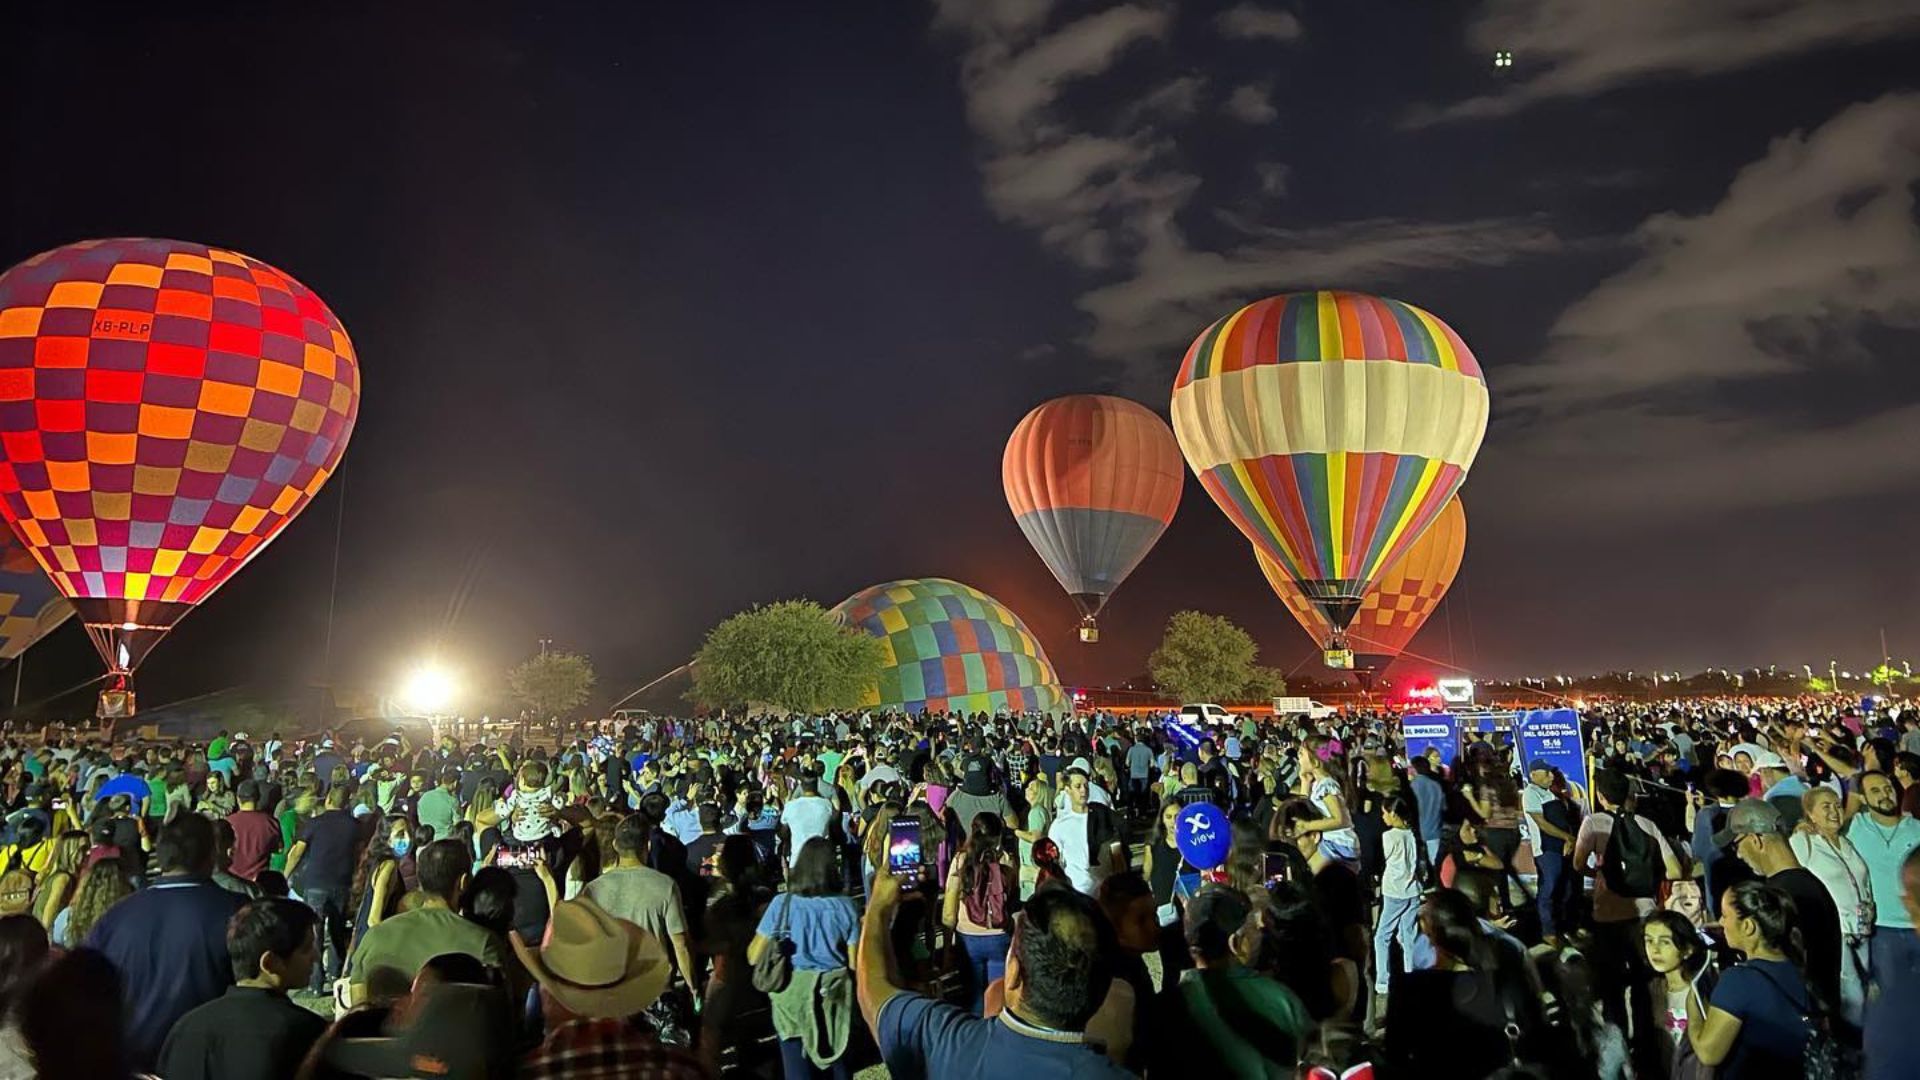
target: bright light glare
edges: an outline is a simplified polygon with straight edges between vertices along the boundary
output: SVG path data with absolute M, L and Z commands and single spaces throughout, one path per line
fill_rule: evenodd
M 403 704 L 412 709 L 427 713 L 436 713 L 444 710 L 452 704 L 457 690 L 456 681 L 448 670 L 436 664 L 427 663 L 414 670 L 407 678 L 402 687 L 400 696 Z

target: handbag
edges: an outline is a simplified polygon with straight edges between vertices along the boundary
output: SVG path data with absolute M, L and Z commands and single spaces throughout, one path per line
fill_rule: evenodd
M 796 950 L 788 931 L 792 894 L 784 896 L 781 914 L 775 930 L 775 938 L 753 967 L 751 981 L 756 990 L 769 994 L 775 994 L 785 990 L 791 982 L 793 969 L 792 958 Z

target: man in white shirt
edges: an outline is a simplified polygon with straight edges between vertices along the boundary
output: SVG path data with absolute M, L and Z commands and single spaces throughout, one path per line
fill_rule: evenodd
M 1058 812 L 1046 835 L 1060 848 L 1062 867 L 1074 889 L 1092 896 L 1099 883 L 1118 865 L 1125 855 L 1112 824 L 1112 811 L 1090 802 L 1091 785 L 1087 773 L 1081 768 L 1069 768 L 1064 794 L 1067 798 L 1067 806 Z
M 818 763 L 810 767 L 794 795 L 786 804 L 781 814 L 778 832 L 785 847 L 787 866 L 791 868 L 800 850 L 808 840 L 818 836 L 831 839 L 836 824 L 837 812 L 833 802 L 818 793 Z

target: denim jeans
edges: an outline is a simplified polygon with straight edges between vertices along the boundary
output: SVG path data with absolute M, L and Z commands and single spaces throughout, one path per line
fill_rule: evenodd
M 1884 987 L 1889 979 L 1899 977 L 1903 972 L 1920 971 L 1920 933 L 1912 928 L 1901 928 L 1877 924 L 1869 940 L 1869 976 L 1872 981 Z M 1873 1012 L 1870 1003 L 1866 1012 Z
M 1373 939 L 1375 972 L 1374 987 L 1376 993 L 1388 993 L 1391 968 L 1390 944 L 1397 938 L 1401 949 L 1401 968 L 1402 972 L 1414 970 L 1416 940 L 1419 934 L 1417 917 L 1421 904 L 1420 897 L 1383 897 L 1381 910 Z
M 984 1015 L 984 993 L 991 982 L 1003 976 L 1011 938 L 1010 933 L 1003 933 L 977 935 L 963 933 L 958 935 L 965 948 L 969 962 L 973 997 L 972 1010 L 975 1016 Z
M 1554 935 L 1560 932 L 1564 920 L 1566 886 L 1570 880 L 1567 874 L 1566 856 L 1562 853 L 1542 852 L 1535 856 L 1537 872 L 1536 905 L 1543 935 Z

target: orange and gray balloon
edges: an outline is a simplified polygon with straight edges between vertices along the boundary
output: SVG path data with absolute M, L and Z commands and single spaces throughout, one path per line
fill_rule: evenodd
M 1169 426 L 1149 409 L 1129 400 L 1105 395 L 1071 395 L 1036 406 L 1016 427 L 1003 453 L 1003 485 L 1017 524 L 1081 612 L 1081 641 L 1098 641 L 1097 616 L 1109 598 L 1163 534 L 1177 508 L 1184 479 L 1182 455 Z

